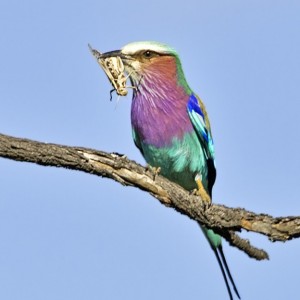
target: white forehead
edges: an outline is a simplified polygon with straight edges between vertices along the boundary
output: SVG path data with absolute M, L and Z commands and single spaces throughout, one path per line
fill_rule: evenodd
M 131 55 L 136 53 L 140 51 L 147 50 L 153 51 L 159 53 L 167 53 L 176 54 L 176 51 L 172 48 L 169 46 L 158 42 L 148 41 L 143 41 L 139 42 L 136 42 L 130 43 L 126 45 L 122 48 L 122 53 L 124 54 Z

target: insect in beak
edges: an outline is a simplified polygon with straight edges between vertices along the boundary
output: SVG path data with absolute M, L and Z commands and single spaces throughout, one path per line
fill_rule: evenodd
M 112 92 L 115 91 L 120 96 L 125 96 L 129 93 L 126 86 L 126 82 L 128 78 L 125 74 L 123 60 L 122 62 L 120 50 L 102 53 L 94 49 L 89 45 L 88 45 L 91 52 L 96 59 L 98 63 L 104 71 L 112 85 L 113 89 L 110 93 L 110 101 L 112 97 Z

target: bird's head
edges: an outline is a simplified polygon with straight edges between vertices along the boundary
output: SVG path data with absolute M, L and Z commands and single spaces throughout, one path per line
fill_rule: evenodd
M 134 87 L 147 86 L 159 86 L 161 87 L 165 84 L 169 85 L 174 84 L 183 86 L 185 89 L 189 89 L 184 76 L 178 54 L 172 47 L 161 43 L 149 41 L 145 41 L 143 42 L 136 42 L 125 45 L 121 50 L 117 50 L 104 53 L 100 56 L 105 57 L 110 57 L 119 56 L 122 60 L 126 71 Z

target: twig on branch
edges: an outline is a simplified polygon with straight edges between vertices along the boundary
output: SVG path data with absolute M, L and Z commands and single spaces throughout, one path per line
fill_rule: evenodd
M 212 229 L 224 237 L 231 245 L 236 247 L 248 254 L 251 257 L 259 260 L 268 258 L 268 254 L 264 250 L 258 249 L 250 245 L 249 241 L 240 238 L 235 232 L 243 229 L 266 235 L 271 241 L 286 241 L 300 236 L 300 217 L 281 217 L 277 218 L 264 214 L 256 214 L 241 208 L 229 208 L 222 205 L 214 204 L 207 210 L 204 204 L 199 197 L 191 194 L 183 188 L 161 176 L 156 176 L 154 181 L 153 175 L 140 165 L 117 153 L 108 153 L 80 147 L 74 147 L 52 144 L 38 142 L 26 139 L 12 137 L 0 134 L 0 157 L 11 159 L 17 161 L 30 162 L 45 166 L 61 167 L 81 171 L 103 177 L 110 178 L 126 186 L 135 186 L 149 193 L 161 202 L 165 206 L 170 207 L 196 221 Z

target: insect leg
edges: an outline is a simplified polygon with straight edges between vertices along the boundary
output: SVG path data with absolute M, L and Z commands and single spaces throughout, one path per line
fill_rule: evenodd
M 114 88 L 110 91 L 110 101 L 112 101 L 112 93 L 117 90 Z

